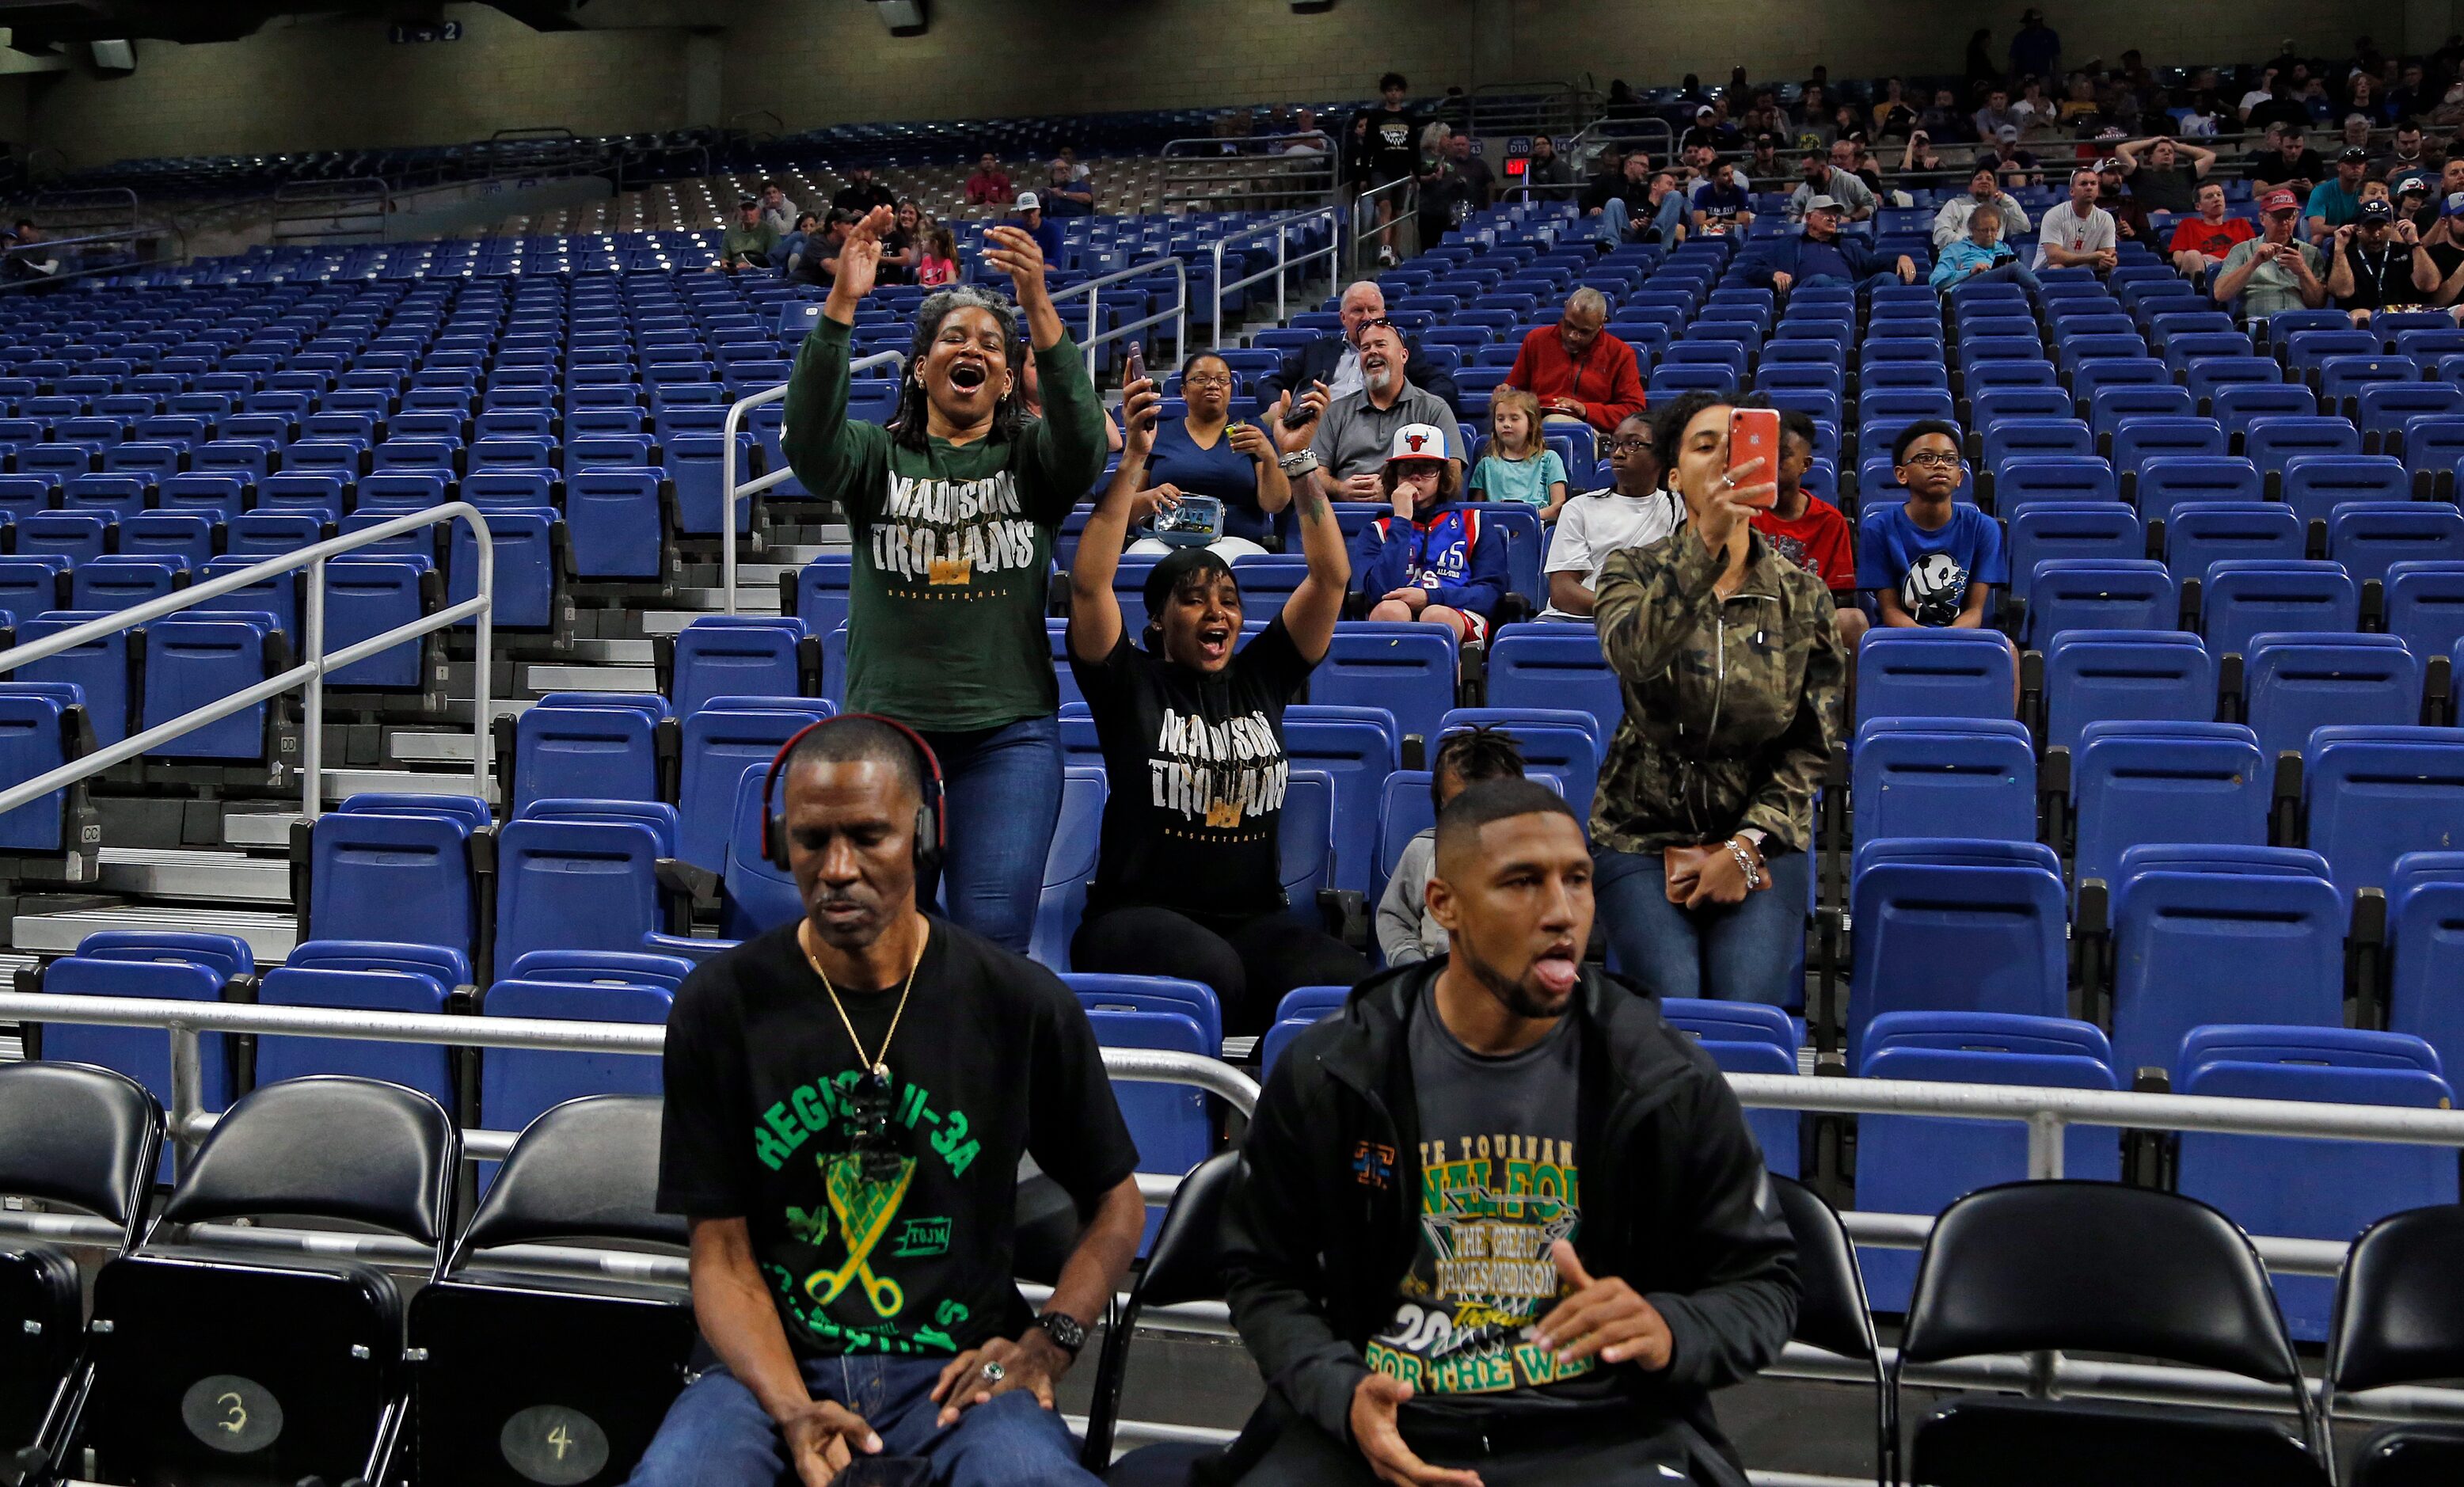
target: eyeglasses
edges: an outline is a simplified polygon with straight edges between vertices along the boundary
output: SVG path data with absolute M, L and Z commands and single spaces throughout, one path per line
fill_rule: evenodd
M 1235 380 L 1227 374 L 1199 374 L 1183 378 L 1183 384 L 1188 387 L 1229 386 Z
M 891 1082 L 888 1074 L 877 1070 L 865 1073 L 846 1099 L 847 1116 L 844 1125 L 850 1153 L 858 1163 L 863 1176 L 873 1184 L 894 1182 L 899 1175 L 903 1160 L 891 1134 Z
M 1903 463 L 1912 467 L 1941 469 L 1956 469 L 1962 462 L 1961 457 L 1958 453 L 1939 451 L 1919 451 L 1907 454 Z
M 1639 452 L 1651 452 L 1655 447 L 1651 438 L 1630 437 L 1609 441 L 1607 448 L 1612 455 Z

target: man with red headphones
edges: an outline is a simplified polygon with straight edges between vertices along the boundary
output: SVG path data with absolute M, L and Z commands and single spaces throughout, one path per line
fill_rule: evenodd
M 902 723 L 854 712 L 811 725 L 787 741 L 764 776 L 764 853 L 793 877 L 806 914 L 715 957 L 683 983 L 668 1026 L 659 1207 L 690 1218 L 692 1299 L 715 1364 L 678 1397 L 631 1478 L 632 1487 L 822 1487 L 856 1457 L 883 1458 L 866 1479 L 951 1487 L 1092 1486 L 1052 1396 L 1133 1257 L 1146 1218 L 1131 1143 L 1085 1012 L 1053 973 L 918 907 L 915 886 L 946 843 L 941 768 L 925 740 Z M 1017 1293 L 1012 1248 L 1017 1172 L 1025 1155 L 1071 1194 L 1087 1226 L 1040 1316 Z

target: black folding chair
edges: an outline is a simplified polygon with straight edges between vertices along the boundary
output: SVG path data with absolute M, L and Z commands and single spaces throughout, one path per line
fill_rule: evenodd
M 121 1230 L 121 1254 L 133 1247 L 143 1233 L 150 1181 L 164 1134 L 164 1115 L 150 1093 L 133 1080 L 107 1069 L 65 1062 L 22 1062 L 0 1066 L 0 1192 L 77 1209 L 110 1221 Z M 75 1258 L 52 1245 L 29 1240 L 0 1250 L 0 1480 L 12 1483 L 41 1473 L 77 1375 L 85 1339 L 83 1289 Z
M 2392 1214 L 2372 1225 L 2354 1244 L 2342 1275 L 2330 1340 L 2328 1421 L 2331 1428 L 2336 1394 L 2464 1375 L 2464 1205 L 2441 1205 Z M 2451 1487 L 2464 1480 L 2464 1428 L 2401 1422 L 2381 1427 L 2364 1438 L 2347 1487 Z
M 1794 1239 L 1802 1296 L 1792 1339 L 1868 1366 L 1873 1375 L 1877 1414 L 1877 1480 L 1885 1487 L 1896 1480 L 1896 1429 L 1875 1330 L 1854 1247 L 1837 1212 L 1812 1189 L 1783 1175 L 1768 1176 Z
M 342 1226 L 401 1236 L 435 1251 L 429 1279 L 443 1268 L 459 1140 L 447 1114 L 430 1097 L 395 1084 L 325 1075 L 269 1084 L 237 1101 L 220 1120 L 165 1206 L 156 1228 L 133 1253 L 106 1261 L 95 1280 L 92 1385 L 63 1428 L 54 1460 L 73 1462 L 90 1448 L 101 1479 L 201 1487 L 291 1487 L 304 1477 L 381 1479 L 401 1432 L 407 1401 L 400 1295 L 390 1278 L 367 1264 L 216 1243 L 192 1226 L 246 1217 Z
M 2064 1349 L 2150 1357 L 2233 1373 L 2281 1387 L 2300 1427 L 2297 1432 L 2266 1415 L 2097 1402 L 1969 1394 L 1945 1401 L 1915 1428 L 1907 1450 L 1908 1480 L 1932 1487 L 2177 1487 L 2184 1482 L 2231 1482 L 2239 1487 L 2319 1487 L 2327 1482 L 2315 1411 L 2264 1267 L 2247 1237 L 2220 1212 L 2188 1197 L 2093 1182 L 2027 1182 L 1987 1188 L 1960 1199 L 1939 1216 L 1923 1255 L 1891 1382 L 1893 1414 L 1907 1367 L 1988 1354 Z
M 1163 1443 L 1138 1448 L 1115 1462 L 1111 1460 L 1132 1338 L 1142 1308 L 1222 1299 L 1224 1292 L 1219 1255 L 1223 1206 L 1238 1173 L 1239 1152 L 1223 1152 L 1199 1165 L 1183 1179 L 1158 1229 L 1136 1284 L 1107 1328 L 1090 1403 L 1082 1464 L 1110 1483 L 1142 1487 L 1178 1487 L 1189 1480 L 1193 1466 L 1219 1454 L 1217 1447 L 1188 1443 Z

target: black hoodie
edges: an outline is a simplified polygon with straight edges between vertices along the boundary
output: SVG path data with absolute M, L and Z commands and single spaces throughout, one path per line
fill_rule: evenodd
M 1708 1481 L 1745 1483 L 1741 1464 L 1715 1424 L 1707 1394 L 1771 1363 L 1790 1336 L 1799 1297 L 1793 1243 L 1765 1177 L 1763 1160 L 1724 1077 L 1695 1040 L 1666 1024 L 1655 1002 L 1621 981 L 1587 967 L 1572 1005 L 1582 1033 L 1577 1125 L 1586 1203 L 1578 1254 L 1593 1276 L 1622 1278 L 1661 1311 L 1674 1338 L 1670 1364 L 1656 1374 L 1616 1365 L 1633 1403 L 1635 1437 L 1681 1447 Z M 1369 1340 L 1393 1318 L 1398 1285 L 1413 1258 L 1419 1226 L 1418 1109 L 1407 1054 L 1410 1018 L 1420 1014 L 1423 985 L 1445 965 L 1444 958 L 1388 971 L 1355 987 L 1342 1015 L 1304 1031 L 1284 1052 L 1264 1089 L 1243 1144 L 1242 1175 L 1226 1209 L 1223 1259 L 1232 1319 L 1270 1388 L 1230 1464 L 1242 1461 L 1295 1412 L 1338 1440 L 1350 1440 L 1349 1410 Z

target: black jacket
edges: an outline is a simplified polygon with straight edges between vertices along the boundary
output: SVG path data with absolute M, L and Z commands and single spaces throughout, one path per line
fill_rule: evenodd
M 1296 397 L 1316 382 L 1331 381 L 1348 344 L 1341 333 L 1330 333 L 1308 346 L 1285 355 L 1280 370 L 1260 379 L 1257 383 L 1261 407 L 1270 407 L 1280 393 L 1289 388 Z M 1416 340 L 1407 339 L 1406 381 L 1440 398 L 1461 419 L 1460 394 L 1452 377 L 1420 352 Z
M 1657 1375 L 1619 1366 L 1635 1409 L 1635 1436 L 1682 1445 L 1707 1480 L 1744 1484 L 1743 1469 L 1713 1419 L 1707 1393 L 1767 1367 L 1790 1338 L 1799 1297 L 1793 1243 L 1765 1176 L 1763 1160 L 1724 1077 L 1695 1040 L 1668 1026 L 1654 1001 L 1596 970 L 1586 970 L 1573 1005 L 1583 1034 L 1577 1122 L 1587 1204 L 1577 1251 L 1594 1276 L 1623 1278 L 1662 1314 L 1675 1340 L 1670 1364 Z M 1407 1034 L 1439 960 L 1386 971 L 1355 988 L 1343 1014 L 1303 1032 L 1282 1055 L 1263 1092 L 1243 1144 L 1241 1178 L 1227 1204 L 1222 1253 L 1232 1319 L 1270 1389 L 1235 1459 L 1294 1413 L 1346 1441 L 1351 1395 L 1366 1372 L 1365 1344 L 1390 1321 L 1418 1240 L 1420 1172 Z

